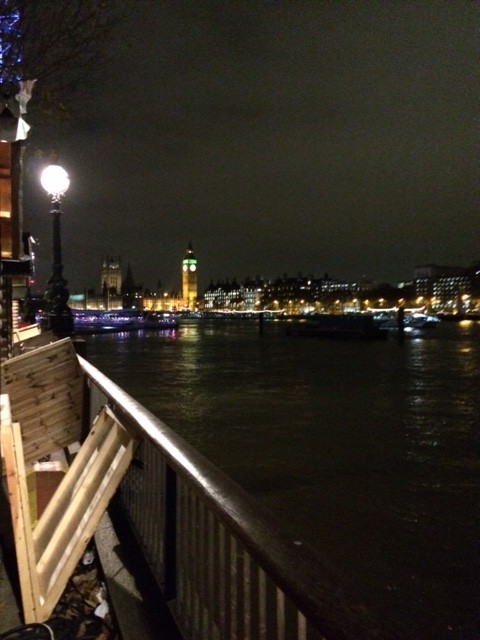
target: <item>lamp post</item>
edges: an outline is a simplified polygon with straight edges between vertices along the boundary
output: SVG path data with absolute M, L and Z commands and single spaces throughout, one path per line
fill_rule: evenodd
M 51 329 L 57 337 L 67 337 L 73 335 L 73 318 L 71 310 L 67 303 L 69 298 L 69 292 L 67 288 L 67 282 L 63 277 L 63 269 L 61 248 L 60 209 L 60 198 L 68 189 L 70 182 L 67 172 L 61 167 L 57 165 L 50 165 L 42 172 L 41 183 L 46 192 L 51 196 L 52 207 L 51 211 L 53 232 L 52 237 L 52 274 L 48 282 L 45 294 L 47 306 L 47 328 Z

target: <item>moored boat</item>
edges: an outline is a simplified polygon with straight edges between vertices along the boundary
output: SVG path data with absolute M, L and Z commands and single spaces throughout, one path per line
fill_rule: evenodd
M 125 310 L 100 311 L 96 310 L 77 310 L 73 309 L 72 313 L 74 321 L 74 329 L 76 334 L 80 335 L 85 334 L 108 333 L 141 330 L 142 329 L 169 330 L 174 330 L 178 328 L 178 321 L 174 315 L 166 313 L 145 313 L 137 311 Z
M 402 323 L 404 330 L 417 330 L 431 328 L 435 328 L 440 321 L 439 317 L 419 311 L 412 311 L 407 309 L 404 313 L 401 321 L 398 316 L 398 310 L 385 312 L 376 312 L 373 317 L 376 324 L 381 330 L 399 330 Z
M 166 330 L 171 329 L 178 329 L 178 321 L 175 315 L 165 312 L 149 312 L 144 316 L 143 321 L 143 328 L 148 329 Z

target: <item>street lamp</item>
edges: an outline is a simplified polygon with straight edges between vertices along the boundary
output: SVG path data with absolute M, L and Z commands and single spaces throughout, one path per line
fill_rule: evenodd
M 52 207 L 51 211 L 53 232 L 52 239 L 52 274 L 48 282 L 45 294 L 47 306 L 47 326 L 58 337 L 65 337 L 73 335 L 73 318 L 71 310 L 67 303 L 69 298 L 69 292 L 67 288 L 67 282 L 63 277 L 63 269 L 61 248 L 60 209 L 60 198 L 68 189 L 70 182 L 67 172 L 61 167 L 57 165 L 50 165 L 42 172 L 41 183 L 46 192 L 51 196 Z

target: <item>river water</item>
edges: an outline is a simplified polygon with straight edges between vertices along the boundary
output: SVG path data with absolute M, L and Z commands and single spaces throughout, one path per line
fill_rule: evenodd
M 359 598 L 385 620 L 405 625 L 416 640 L 476 640 L 479 636 L 478 508 L 480 399 L 480 323 L 443 323 L 419 336 L 399 342 L 393 335 L 386 341 L 348 341 L 286 336 L 283 323 L 266 322 L 262 336 L 254 320 L 183 321 L 175 334 L 156 332 L 113 334 L 87 337 L 87 358 L 272 510 L 296 537 L 310 542 L 336 567 L 340 576 Z

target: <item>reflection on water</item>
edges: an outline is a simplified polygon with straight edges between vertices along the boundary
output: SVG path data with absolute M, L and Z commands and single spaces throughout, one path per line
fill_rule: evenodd
M 310 541 L 337 566 L 339 572 L 366 603 L 377 609 L 385 619 L 401 620 L 416 639 L 476 639 L 478 586 L 474 552 L 478 527 L 477 491 L 479 466 L 476 451 L 479 423 L 480 325 L 443 324 L 420 338 L 374 342 L 348 342 L 286 337 L 278 323 L 267 324 L 261 338 L 253 322 L 184 323 L 176 334 L 149 333 L 88 337 L 88 358 L 257 497 L 283 520 L 295 536 Z
M 477 528 L 476 488 L 478 469 L 474 447 L 477 439 L 479 422 L 478 387 L 480 368 L 478 352 L 473 349 L 478 337 L 465 344 L 463 335 L 459 332 L 455 341 L 450 334 L 412 344 L 410 348 L 405 380 L 406 400 L 404 413 L 405 441 L 405 459 L 408 463 L 408 474 L 405 479 L 405 492 L 396 508 L 406 544 L 406 562 L 414 571 L 412 578 L 416 587 L 410 592 L 419 606 L 416 623 L 427 638 L 434 628 L 438 637 L 474 637 L 474 622 L 477 613 L 475 572 L 473 567 Z M 428 610 L 437 611 L 440 606 L 444 613 L 435 613 L 433 623 L 429 621 Z M 469 619 L 470 630 L 461 632 Z M 427 606 L 427 614 L 421 611 L 421 606 Z

